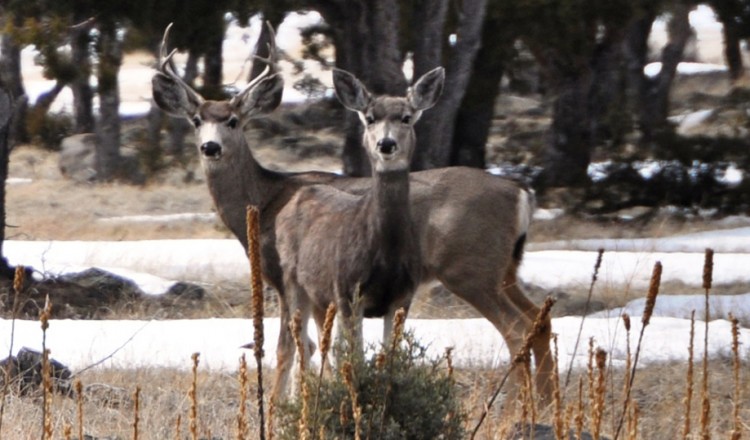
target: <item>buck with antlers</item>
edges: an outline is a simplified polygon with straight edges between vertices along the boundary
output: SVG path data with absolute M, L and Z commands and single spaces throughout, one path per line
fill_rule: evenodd
M 291 313 L 298 309 L 301 314 L 301 328 L 303 365 L 309 365 L 311 343 L 307 334 L 307 325 L 311 312 L 321 317 L 332 302 L 337 305 L 339 313 L 339 336 L 350 328 L 355 350 L 362 350 L 362 317 L 384 317 L 384 342 L 389 339 L 396 310 L 400 308 L 408 309 L 421 276 L 421 254 L 410 212 L 409 187 L 409 167 L 416 144 L 414 126 L 423 112 L 433 106 L 442 91 L 445 70 L 437 67 L 419 79 L 405 97 L 373 97 L 353 74 L 340 70 L 333 71 L 333 81 L 338 98 L 345 107 L 358 113 L 364 125 L 363 146 L 374 172 L 371 187 L 363 194 L 352 194 L 328 185 L 315 185 L 300 189 L 277 216 L 277 246 L 284 275 L 284 287 Z M 280 387 L 286 381 L 282 377 Z
M 411 173 L 409 197 L 410 213 L 420 254 L 422 282 L 439 281 L 450 291 L 470 304 L 496 327 L 513 353 L 522 345 L 525 332 L 531 329 L 539 308 L 527 299 L 517 281 L 517 271 L 520 264 L 533 205 L 533 196 L 526 189 L 511 181 L 490 175 L 481 170 L 461 167 L 453 167 Z M 313 184 L 324 184 L 352 194 L 363 194 L 370 190 L 373 181 L 368 178 L 351 178 L 317 172 L 290 174 L 274 172 L 263 168 L 253 156 L 242 131 L 250 118 L 270 112 L 279 104 L 283 86 L 282 76 L 268 69 L 229 101 L 206 101 L 179 78 L 172 63 L 173 52 L 167 55 L 168 27 L 160 51 L 159 70 L 152 79 L 154 100 L 169 115 L 186 118 L 195 124 L 201 162 L 206 174 L 209 189 L 221 219 L 247 249 L 245 207 L 254 205 L 260 208 L 262 269 L 265 280 L 278 291 L 282 321 L 277 350 L 277 381 L 272 398 L 278 399 L 282 392 L 280 384 L 290 370 L 295 348 L 287 324 L 290 318 L 277 243 L 276 226 L 278 214 L 301 189 Z M 546 401 L 551 395 L 551 377 L 553 365 L 549 346 L 550 324 L 546 321 L 543 333 L 535 338 L 532 347 L 537 367 L 536 377 L 537 389 Z M 324 317 L 312 312 L 316 322 L 321 323 Z

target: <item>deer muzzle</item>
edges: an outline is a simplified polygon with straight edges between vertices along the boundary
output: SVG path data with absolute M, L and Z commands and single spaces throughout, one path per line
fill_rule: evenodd
M 395 140 L 391 138 L 384 138 L 379 140 L 377 144 L 377 148 L 378 152 L 384 155 L 390 155 L 395 153 L 398 149 L 397 144 Z
M 200 148 L 201 153 L 206 157 L 214 159 L 218 159 L 221 155 L 222 149 L 221 145 L 213 141 L 209 141 L 201 145 Z

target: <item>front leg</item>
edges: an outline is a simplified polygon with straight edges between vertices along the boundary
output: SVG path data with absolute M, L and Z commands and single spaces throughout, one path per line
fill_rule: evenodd
M 345 349 L 352 354 L 358 354 L 363 357 L 364 351 L 363 328 L 364 310 L 360 301 L 354 300 L 338 295 L 337 301 L 338 305 L 337 322 L 335 326 L 336 332 L 334 341 L 336 347 Z

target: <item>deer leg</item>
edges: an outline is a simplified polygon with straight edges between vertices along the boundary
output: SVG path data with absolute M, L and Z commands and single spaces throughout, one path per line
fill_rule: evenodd
M 299 312 L 300 316 L 300 326 L 296 337 L 299 338 L 299 346 L 295 340 L 294 360 L 292 367 L 292 396 L 298 396 L 302 388 L 303 375 L 310 366 L 310 359 L 315 349 L 315 344 L 310 337 L 307 330 L 311 312 L 309 301 L 297 301 L 295 313 Z
M 322 308 L 313 306 L 312 315 L 315 321 L 318 332 L 318 343 L 322 348 L 322 340 L 325 330 L 325 322 L 326 314 L 327 310 Z M 332 353 L 329 346 L 328 352 L 325 358 L 321 358 L 321 364 L 325 375 L 331 373 L 331 368 L 333 364 Z
M 282 401 L 288 390 L 288 383 L 292 365 L 294 358 L 295 346 L 289 326 L 291 322 L 291 314 L 286 300 L 283 294 L 279 294 L 280 325 L 279 336 L 276 353 L 277 357 L 277 365 L 271 401 L 278 404 Z
M 363 328 L 362 330 L 364 314 L 363 308 L 359 302 L 355 300 L 356 304 L 352 304 L 351 299 L 339 296 L 337 322 L 335 327 L 337 331 L 336 339 L 338 347 L 344 347 L 352 355 L 363 357 L 364 353 Z
M 532 322 L 525 313 L 521 313 L 502 290 L 501 282 L 494 277 L 476 273 L 474 276 L 462 276 L 440 279 L 446 288 L 469 303 L 487 319 L 501 334 L 509 350 L 511 361 L 522 346 L 525 333 L 531 328 Z M 512 396 L 516 394 L 524 378 L 522 369 L 517 368 L 510 380 L 508 396 Z
M 536 366 L 535 381 L 537 391 L 544 404 L 551 402 L 553 388 L 552 377 L 555 366 L 550 349 L 551 322 L 549 315 L 542 324 L 542 331 L 534 337 L 531 347 Z M 538 317 L 540 308 L 533 303 L 524 293 L 517 279 L 517 265 L 513 264 L 508 270 L 503 285 L 504 292 L 513 304 L 517 310 L 525 314 L 529 321 L 533 324 Z

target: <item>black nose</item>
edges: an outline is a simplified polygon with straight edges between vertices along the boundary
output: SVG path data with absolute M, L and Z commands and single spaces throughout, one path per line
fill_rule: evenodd
M 205 156 L 214 158 L 220 156 L 222 149 L 221 145 L 212 141 L 210 141 L 205 143 L 200 146 L 200 150 Z
M 380 153 L 385 154 L 393 154 L 397 148 L 397 144 L 395 140 L 391 138 L 382 138 L 377 144 L 378 149 Z

